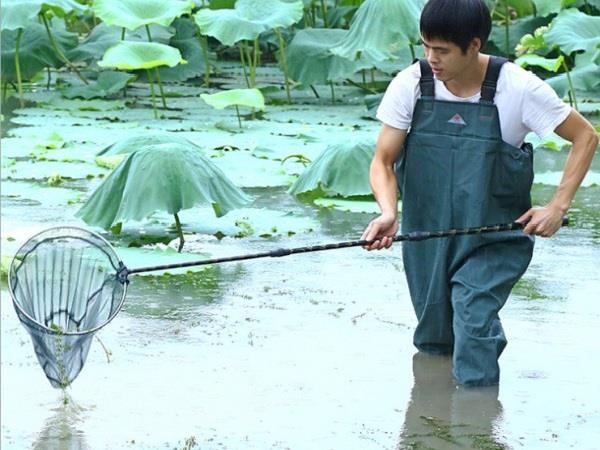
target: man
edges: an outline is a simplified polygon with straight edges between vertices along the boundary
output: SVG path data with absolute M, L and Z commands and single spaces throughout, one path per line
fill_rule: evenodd
M 420 27 L 426 59 L 412 65 L 398 74 L 390 84 L 376 115 L 382 123 L 369 179 L 382 214 L 367 226 L 361 238 L 375 241 L 367 250 L 389 248 L 398 229 L 397 208 L 397 186 L 402 192 L 402 232 L 471 227 L 516 221 L 527 223 L 522 233 L 507 232 L 403 243 L 403 259 L 411 297 L 418 320 L 413 342 L 420 351 L 432 354 L 453 354 L 453 375 L 460 384 L 474 386 L 497 384 L 499 379 L 498 358 L 507 344 L 498 315 L 512 288 L 527 268 L 533 251 L 533 235 L 548 237 L 555 233 L 589 167 L 598 142 L 598 136 L 589 122 L 561 101 L 550 87 L 532 74 L 505 60 L 479 53 L 491 30 L 490 13 L 483 0 L 430 0 L 422 11 Z M 553 131 L 573 144 L 566 162 L 562 179 L 550 202 L 542 207 L 531 207 L 530 192 L 533 175 L 531 147 L 522 142 L 530 130 L 543 137 Z

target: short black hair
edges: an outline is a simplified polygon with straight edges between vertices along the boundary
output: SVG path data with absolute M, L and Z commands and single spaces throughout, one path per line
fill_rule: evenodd
M 452 42 L 459 46 L 464 54 L 474 38 L 480 38 L 482 48 L 489 37 L 492 27 L 490 11 L 483 0 L 429 0 L 423 9 L 420 20 L 420 31 L 422 36 L 428 39 L 440 39 Z

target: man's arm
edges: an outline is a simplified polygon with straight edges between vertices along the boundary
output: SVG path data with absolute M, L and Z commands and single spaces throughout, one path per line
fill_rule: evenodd
M 551 236 L 560 228 L 563 217 L 566 213 L 576 192 L 588 171 L 595 151 L 598 144 L 598 135 L 592 125 L 574 109 L 567 117 L 555 130 L 558 135 L 572 143 L 572 148 L 567 158 L 560 183 L 552 199 L 546 206 L 532 208 L 517 219 L 518 222 L 528 222 L 524 229 L 524 233 L 547 237 Z
M 361 238 L 368 240 L 379 239 L 364 249 L 370 250 L 388 248 L 393 244 L 392 239 L 398 231 L 398 214 L 397 207 L 398 197 L 396 176 L 394 170 L 394 165 L 402 149 L 408 130 L 402 130 L 383 124 L 377 141 L 375 154 L 370 167 L 370 183 L 381 212 L 380 216 L 369 223 Z

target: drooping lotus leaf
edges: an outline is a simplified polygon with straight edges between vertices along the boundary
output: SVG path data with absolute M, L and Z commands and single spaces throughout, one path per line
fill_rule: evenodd
M 21 76 L 22 80 L 30 79 L 36 74 L 47 67 L 59 68 L 65 64 L 59 59 L 51 45 L 46 31 L 43 25 L 33 21 L 23 31 L 21 39 L 19 53 Z M 15 62 L 16 42 L 18 30 L 7 29 L 1 31 L 1 54 L 2 76 L 3 81 L 17 81 Z M 78 44 L 77 35 L 56 27 L 52 32 L 57 45 L 64 53 Z
M 345 197 L 371 195 L 372 191 L 369 182 L 369 170 L 374 151 L 374 144 L 363 142 L 356 144 L 336 144 L 328 146 L 306 169 L 300 176 L 288 192 L 295 195 L 312 193 L 319 194 L 329 197 L 340 196 Z
M 121 36 L 122 30 L 116 27 L 108 25 L 104 23 L 99 23 L 91 32 L 78 46 L 69 52 L 68 56 L 71 61 L 82 61 L 89 62 L 101 59 L 106 50 L 122 41 Z M 149 28 L 152 36 L 153 42 L 167 44 L 173 36 L 169 29 L 158 25 L 150 25 Z M 133 31 L 127 31 L 125 34 L 125 41 L 138 41 L 147 42 L 147 36 L 144 29 L 140 29 Z
M 159 145 L 171 143 L 175 144 L 179 144 L 181 149 L 186 146 L 200 150 L 202 149 L 189 140 L 177 135 L 176 133 L 170 133 L 166 132 L 156 133 L 148 133 L 123 139 L 104 148 L 95 155 L 98 156 L 112 156 L 116 155 L 129 154 L 137 151 L 142 150 Z
M 320 29 L 305 29 L 298 31 L 286 49 L 286 56 L 290 77 L 306 85 L 317 84 L 324 84 L 330 81 L 347 78 L 359 70 L 370 67 L 369 63 L 360 63 L 360 60 L 354 61 L 333 54 L 329 51 L 347 35 L 348 30 L 319 28 Z
M 252 88 L 254 89 L 233 89 L 212 94 L 201 94 L 200 97 L 209 105 L 217 109 L 223 109 L 230 106 L 245 106 L 262 110 L 265 109 L 264 97 L 260 90 Z
M 130 220 L 140 221 L 155 211 L 165 211 L 170 214 L 202 204 L 211 204 L 217 216 L 223 215 L 250 202 L 250 198 L 232 183 L 211 161 L 195 148 L 176 143 L 166 143 L 132 153 L 121 163 L 92 194 L 81 209 L 77 213 L 86 223 L 107 229 L 116 224 Z
M 0 29 L 5 30 L 15 30 L 20 28 L 25 29 L 29 27 L 35 21 L 36 17 L 40 12 L 49 10 L 59 17 L 63 17 L 72 11 L 83 12 L 87 7 L 73 0 L 2 0 L 0 7 Z
M 102 67 L 112 67 L 123 70 L 130 70 L 149 69 L 161 66 L 165 66 L 173 67 L 181 63 L 186 63 L 178 49 L 163 44 L 147 42 L 134 42 L 122 41 L 107 50 L 102 60 L 97 63 Z
M 175 18 L 185 14 L 190 14 L 195 5 L 193 1 L 189 0 L 171 0 L 167 1 L 161 0 L 95 0 L 93 6 L 94 13 L 109 25 L 113 25 L 131 30 L 134 30 L 145 25 L 156 24 L 164 26 L 169 26 Z
M 267 2 L 263 0 L 237 0 L 234 9 L 202 9 L 194 15 L 196 23 L 203 34 L 214 37 L 223 44 L 230 46 L 241 40 L 254 40 L 263 32 L 280 27 L 288 27 L 299 21 L 303 15 L 303 5 L 302 1 L 287 2 L 278 0 L 271 0 Z
M 557 72 L 561 67 L 565 58 L 562 55 L 557 58 L 545 58 L 542 56 L 536 54 L 528 53 L 530 54 L 525 54 L 516 59 L 514 62 L 522 67 L 534 66 L 541 67 L 546 70 L 552 72 Z
M 560 12 L 558 16 L 553 19 L 549 31 L 544 34 L 545 42 L 550 46 L 558 46 L 564 54 L 569 54 L 575 51 L 582 50 L 592 51 L 600 42 L 600 16 L 590 16 L 581 12 L 576 9 L 568 9 Z
M 348 33 L 341 43 L 331 49 L 332 53 L 353 60 L 357 59 L 362 56 L 368 60 L 377 61 L 391 59 L 400 47 L 417 42 L 420 37 L 418 24 L 421 11 L 426 1 L 422 0 L 403 1 L 393 0 L 366 0 L 357 11 L 353 19 Z
M 135 76 L 127 73 L 112 71 L 104 71 L 99 74 L 95 83 L 82 86 L 76 86 L 68 88 L 63 91 L 63 96 L 70 99 L 75 98 L 89 99 L 96 98 L 103 98 L 117 93 L 124 89 L 127 84 L 135 80 Z

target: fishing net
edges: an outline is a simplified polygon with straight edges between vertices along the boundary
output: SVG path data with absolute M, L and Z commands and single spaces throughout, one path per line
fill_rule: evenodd
M 9 288 L 18 317 L 31 336 L 37 358 L 51 384 L 55 387 L 66 387 L 76 378 L 84 365 L 94 333 L 111 321 L 121 308 L 126 294 L 127 282 L 118 276 L 123 264 L 108 242 L 96 234 L 79 228 L 69 227 L 47 229 L 30 239 L 19 249 L 12 262 L 9 273 Z

